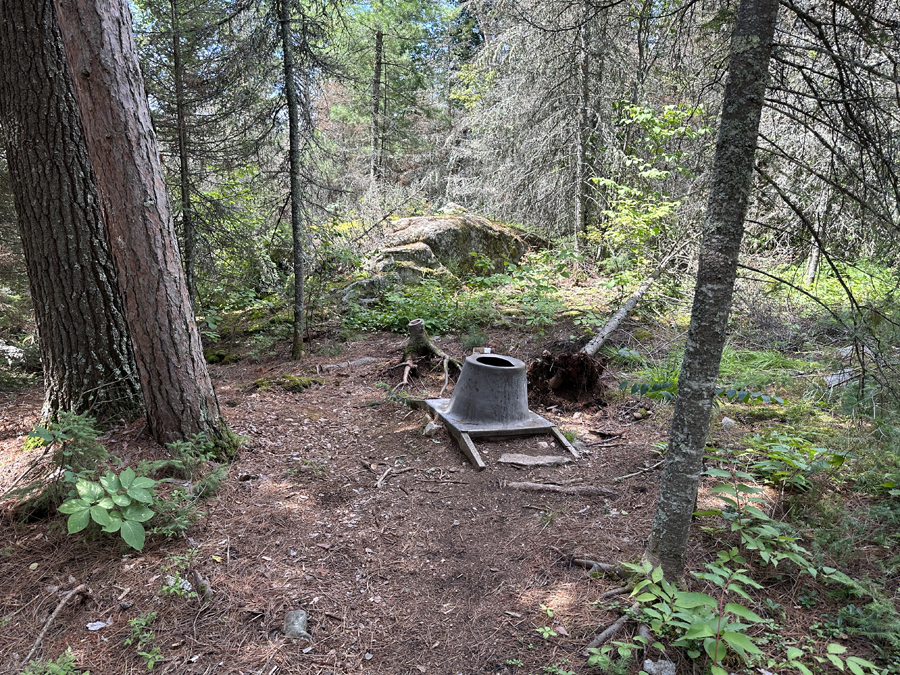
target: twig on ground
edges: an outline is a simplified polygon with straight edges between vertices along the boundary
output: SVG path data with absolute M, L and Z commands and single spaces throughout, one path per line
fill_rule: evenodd
M 86 584 L 80 584 L 66 594 L 59 603 L 56 608 L 45 623 L 44 627 L 37 638 L 29 652 L 22 663 L 27 664 L 39 647 L 44 637 L 55 619 L 69 599 L 74 595 L 82 593 L 87 590 Z
M 641 474 L 652 470 L 662 465 L 665 460 L 660 460 L 660 461 L 651 466 L 641 469 L 633 473 L 612 479 L 615 483 Z
M 585 444 L 585 447 L 592 447 L 599 446 L 602 448 L 616 447 L 619 446 L 624 445 L 624 441 L 614 439 L 608 440 L 593 442 Z
M 582 654 L 589 657 L 588 650 L 600 647 L 611 639 L 623 628 L 629 617 L 628 614 L 624 614 L 589 643 Z M 633 612 L 638 610 L 640 603 L 634 603 L 629 610 Z
M 449 357 L 445 356 L 443 360 L 444 379 L 444 383 L 438 395 L 438 399 L 442 397 L 449 383 L 449 371 L 448 369 Z

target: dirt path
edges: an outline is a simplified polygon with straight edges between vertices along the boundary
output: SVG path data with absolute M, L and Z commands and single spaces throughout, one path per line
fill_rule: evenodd
M 629 405 L 567 411 L 535 409 L 589 444 L 579 462 L 563 467 L 522 470 L 496 463 L 501 453 L 563 454 L 548 435 L 477 444 L 489 467 L 481 473 L 471 469 L 444 429 L 431 439 L 423 435 L 424 414 L 388 400 L 379 382 L 399 379 L 400 373 L 385 368 L 395 362 L 399 337 L 382 335 L 352 346 L 337 357 L 313 357 L 301 363 L 279 362 L 213 367 L 214 383 L 230 425 L 249 440 L 216 496 L 202 506 L 208 513 L 179 540 L 150 539 L 141 555 L 122 551 L 113 539 L 86 541 L 65 535 L 58 521 L 17 524 L 6 514 L 0 523 L 0 605 L 6 622 L 0 633 L 0 668 L 14 672 L 14 658 L 24 656 L 65 592 L 84 582 L 92 592 L 67 604 L 49 629 L 39 655 L 54 657 L 70 646 L 80 667 L 97 674 L 147 672 L 135 646 L 124 647 L 130 619 L 157 611 L 152 629 L 160 652 L 155 673 L 531 673 L 555 664 L 574 671 L 585 662 L 578 652 L 613 615 L 591 604 L 613 581 L 589 578 L 553 549 L 610 562 L 639 558 L 652 518 L 658 469 L 618 482 L 613 480 L 657 461 L 651 445 L 665 436 L 654 417 L 635 423 Z M 0 490 L 28 460 L 18 449 L 39 412 L 40 397 L 33 392 L 15 397 L 0 408 Z M 313 373 L 318 365 L 376 356 L 375 364 L 324 371 L 325 384 L 302 392 L 254 391 L 252 382 L 263 375 Z M 192 548 L 197 551 L 192 565 L 212 586 L 211 600 L 201 606 L 196 598 L 161 594 L 174 564 Z M 135 424 L 116 429 L 102 439 L 111 453 L 129 462 L 165 455 Z M 516 491 L 503 486 L 522 480 L 606 486 L 617 491 L 616 498 L 581 497 Z M 283 638 L 284 613 L 300 608 L 309 612 L 312 642 Z M 437 372 L 420 384 L 436 394 L 443 379 Z M 558 634 L 545 641 L 535 629 L 546 626 Z M 98 631 L 88 631 L 87 623 L 110 622 Z M 590 432 L 623 433 L 612 440 Z

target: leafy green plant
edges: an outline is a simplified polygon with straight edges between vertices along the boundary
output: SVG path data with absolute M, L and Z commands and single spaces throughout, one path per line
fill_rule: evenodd
M 645 638 L 636 635 L 634 639 L 638 644 L 621 641 L 614 641 L 606 644 L 599 648 L 588 648 L 588 665 L 599 669 L 609 675 L 628 675 L 634 652 L 646 649 Z
M 882 672 L 880 668 L 869 661 L 859 657 L 846 655 L 847 649 L 844 645 L 829 642 L 826 646 L 826 652 L 824 656 L 813 654 L 812 659 L 821 664 L 830 664 L 842 672 L 848 671 L 855 675 L 866 675 L 867 670 L 872 675 L 878 675 Z M 787 650 L 787 665 L 796 669 L 803 675 L 814 675 L 812 670 L 799 659 L 807 655 L 802 649 L 790 646 Z
M 544 640 L 548 640 L 553 637 L 557 637 L 558 633 L 548 626 L 536 627 L 536 631 Z
M 662 569 L 653 567 L 647 560 L 640 564 L 624 564 L 630 569 L 648 577 L 636 585 L 632 593 L 636 602 L 640 603 L 640 615 L 657 636 L 675 635 L 671 646 L 684 648 L 690 658 L 698 658 L 705 652 L 709 660 L 711 675 L 728 675 L 721 663 L 730 649 L 746 661 L 748 653 L 757 654 L 762 652 L 745 630 L 766 620 L 740 603 L 727 601 L 730 593 L 750 601 L 746 588 L 760 589 L 760 585 L 747 576 L 744 568 L 731 569 L 730 565 L 747 563 L 735 549 L 717 553 L 717 560 L 704 566 L 706 571 L 692 573 L 695 577 L 712 583 L 720 589 L 717 599 L 705 593 L 681 591 L 664 579 Z
M 756 435 L 749 440 L 752 450 L 761 457 L 749 466 L 749 472 L 778 487 L 808 490 L 811 486 L 810 477 L 824 471 L 835 471 L 844 465 L 847 459 L 854 457 L 849 453 L 816 446 L 805 438 L 788 433 L 786 427 L 763 435 Z
M 728 523 L 730 532 L 739 534 L 740 546 L 743 550 L 755 552 L 764 564 L 776 566 L 783 560 L 789 560 L 815 578 L 818 572 L 809 559 L 809 551 L 800 545 L 789 524 L 774 520 L 758 507 L 766 502 L 761 495 L 765 490 L 754 485 L 753 476 L 746 472 L 733 468 L 729 470 L 712 467 L 706 470 L 705 475 L 729 480 L 710 489 L 724 504 L 726 508 L 697 511 L 697 516 L 719 516 Z M 719 528 L 704 527 L 708 531 L 714 531 Z
M 71 651 L 71 648 L 67 648 L 57 659 L 51 661 L 39 660 L 30 661 L 28 665 L 21 671 L 20 675 L 90 675 L 90 671 L 81 671 L 75 668 L 75 658 Z
M 155 633 L 149 628 L 155 621 L 158 615 L 155 611 L 137 617 L 128 621 L 132 633 L 124 641 L 125 647 L 135 644 L 138 655 L 142 657 L 150 671 L 154 666 L 162 657 L 160 648 L 154 644 L 156 637 Z
M 128 545 L 138 550 L 143 548 L 145 540 L 145 531 L 142 523 L 153 517 L 154 513 L 148 506 L 154 503 L 154 487 L 157 482 L 149 478 L 137 476 L 131 468 L 127 468 L 118 475 L 109 471 L 96 482 L 80 477 L 71 476 L 74 480 L 74 488 L 69 499 L 59 506 L 59 513 L 69 514 L 67 529 L 70 534 L 82 531 L 93 521 L 106 533 L 118 533 Z
M 184 576 L 198 553 L 197 549 L 189 549 L 184 555 L 172 555 L 167 560 L 168 565 L 164 568 L 168 573 L 165 578 L 165 582 L 159 591 L 163 595 L 171 595 L 179 597 L 183 597 L 194 598 L 198 597 L 198 593 Z

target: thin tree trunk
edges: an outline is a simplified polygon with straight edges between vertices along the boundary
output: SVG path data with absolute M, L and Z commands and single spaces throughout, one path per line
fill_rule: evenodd
M 589 69 L 588 48 L 589 40 L 587 3 L 582 1 L 581 22 L 578 37 L 578 62 L 579 94 L 577 127 L 577 137 L 575 173 L 577 195 L 576 193 L 574 233 L 576 246 L 579 240 L 587 234 L 587 209 L 589 193 L 587 158 L 587 149 L 589 133 Z
M 374 72 L 372 86 L 372 94 L 371 105 L 372 109 L 371 134 L 371 141 L 372 151 L 370 175 L 373 182 L 378 180 L 382 177 L 381 154 L 381 116 L 380 112 L 381 92 L 381 76 L 383 68 L 383 32 L 379 29 L 375 35 L 374 58 Z
M 114 269 L 76 105 L 51 0 L 0 0 L 0 111 L 20 233 L 23 244 L 39 338 L 45 385 L 44 418 L 63 410 L 104 415 L 138 413 L 142 407 L 140 385 L 116 283 Z
M 158 442 L 169 443 L 201 432 L 222 445 L 224 453 L 232 450 L 232 438 L 221 418 L 216 398 L 210 381 L 188 293 L 135 46 L 130 12 L 124 0 L 54 0 L 74 88 L 85 130 L 86 141 L 110 238 L 119 284 L 142 385 L 149 428 Z
M 177 140 L 179 159 L 180 196 L 184 249 L 183 262 L 187 287 L 192 306 L 196 312 L 197 304 L 197 295 L 195 277 L 195 252 L 196 234 L 192 212 L 190 179 L 187 146 L 186 117 L 184 89 L 184 66 L 181 51 L 181 33 L 177 0 L 170 0 L 172 41 L 173 51 L 173 76 L 175 87 L 175 93 Z
M 303 258 L 303 228 L 301 171 L 300 160 L 299 95 L 297 87 L 294 59 L 291 43 L 289 0 L 280 0 L 280 16 L 285 86 L 289 120 L 289 160 L 291 211 L 291 223 L 293 247 L 294 294 L 292 358 L 300 358 L 303 352 L 304 314 L 304 298 L 305 270 Z
M 702 239 L 695 294 L 665 463 L 646 557 L 653 565 L 661 565 L 668 580 L 674 581 L 683 574 L 691 521 L 702 469 L 703 453 L 730 311 L 744 221 L 748 205 L 758 131 L 768 77 L 768 68 L 779 4 L 779 0 L 741 0 L 733 38 L 707 208 L 705 232 Z

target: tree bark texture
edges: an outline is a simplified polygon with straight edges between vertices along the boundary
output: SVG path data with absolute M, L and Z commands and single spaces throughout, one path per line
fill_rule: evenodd
M 372 109 L 371 132 L 372 153 L 371 162 L 371 180 L 376 181 L 382 177 L 382 161 L 381 150 L 382 146 L 381 135 L 382 130 L 380 105 L 381 99 L 381 81 L 383 66 L 383 41 L 384 35 L 382 31 L 378 30 L 375 35 L 374 52 L 374 61 L 371 105 Z
M 135 46 L 130 12 L 124 0 L 54 0 L 76 97 L 84 125 L 86 141 L 109 234 L 123 302 L 143 390 L 149 428 L 158 441 L 165 444 L 201 432 L 218 441 L 228 438 L 210 381 L 188 293 Z
M 173 77 L 174 81 L 179 162 L 179 176 L 182 230 L 184 245 L 183 261 L 188 292 L 193 310 L 197 309 L 197 295 L 195 279 L 195 253 L 196 231 L 193 218 L 187 140 L 186 119 L 187 115 L 184 88 L 184 65 L 181 52 L 181 44 L 182 38 L 177 0 L 170 0 L 171 25 L 173 56 Z
M 683 574 L 690 526 L 698 489 L 705 443 L 731 305 L 739 253 L 753 173 L 757 137 L 768 77 L 768 68 L 779 4 L 778 0 L 741 0 L 731 45 L 728 73 L 718 134 L 693 304 L 666 459 L 663 470 L 654 521 L 646 556 L 655 565 L 661 565 L 668 580 L 675 580 Z
M 44 417 L 49 417 L 62 410 L 106 415 L 136 413 L 142 409 L 140 386 L 91 169 L 51 0 L 0 0 L 0 110 L 20 232 L 23 244 L 37 326 L 45 384 Z
M 292 357 L 297 359 L 302 355 L 305 311 L 305 267 L 303 257 L 303 226 L 301 170 L 300 155 L 300 105 L 294 58 L 291 42 L 290 13 L 289 0 L 280 0 L 280 16 L 285 89 L 289 121 L 289 161 L 292 241 L 293 257 L 294 287 Z

